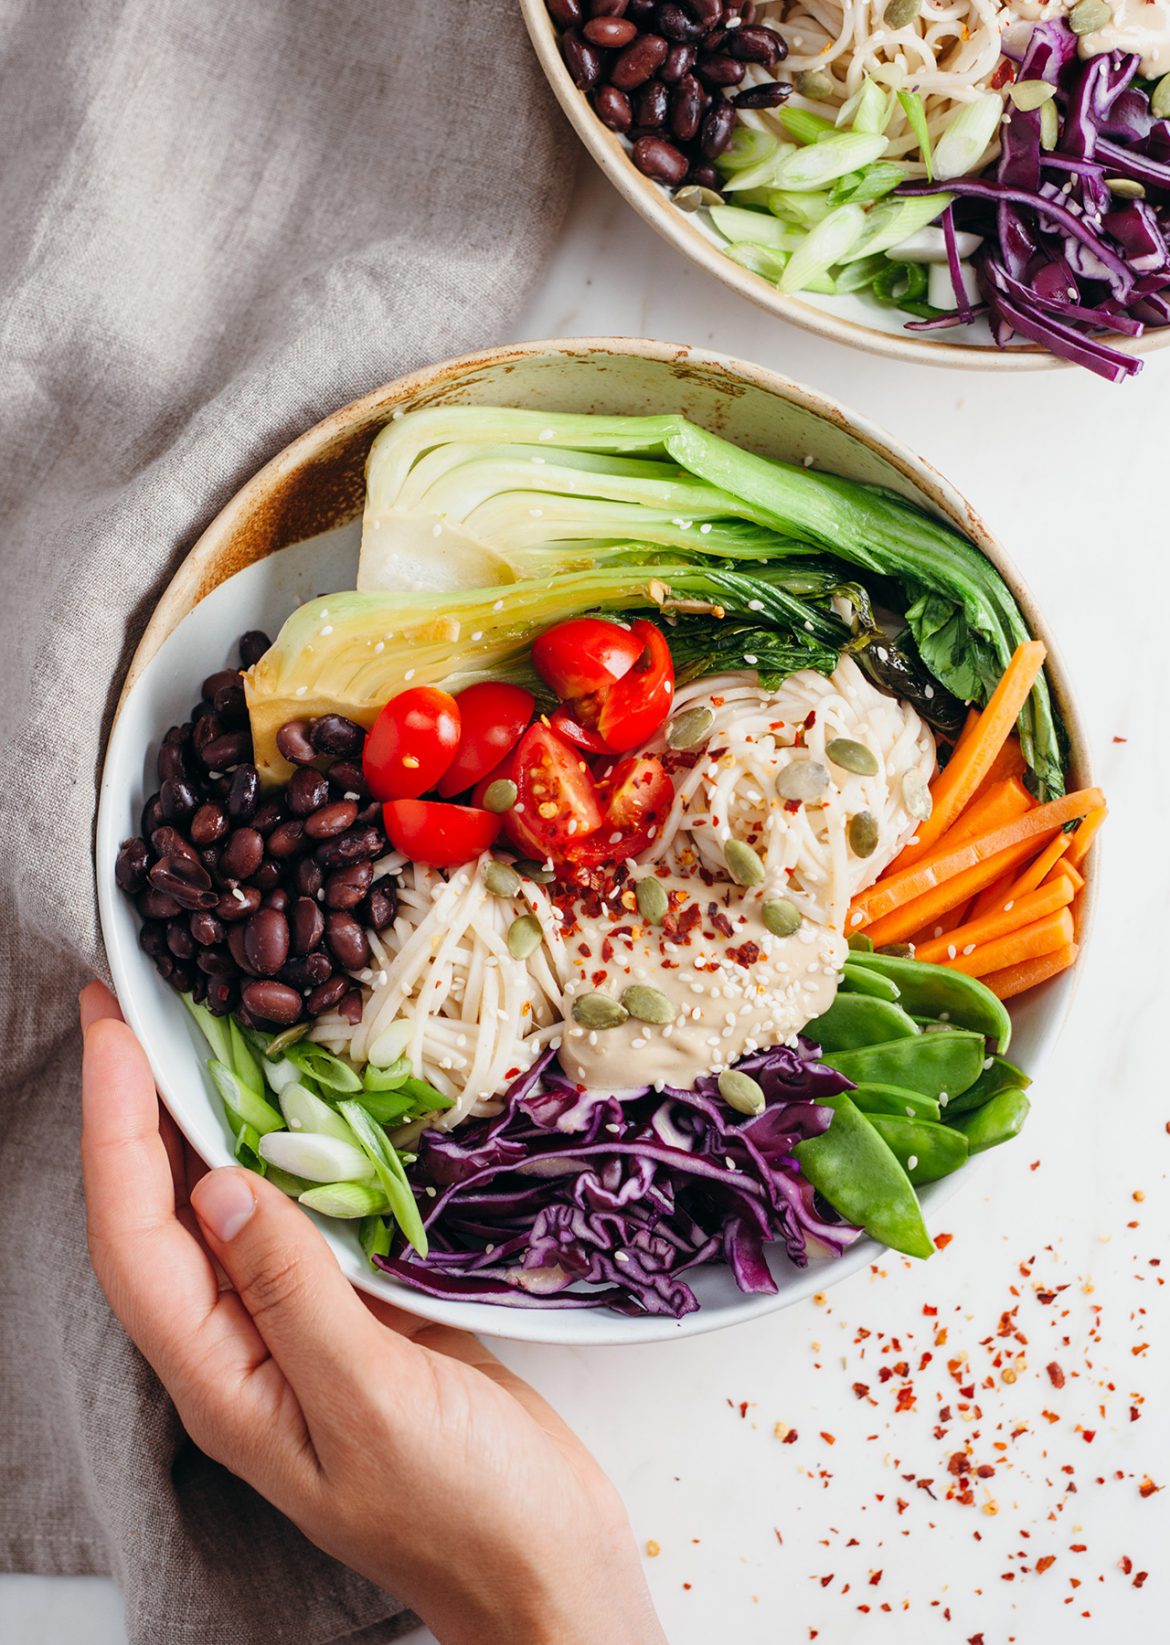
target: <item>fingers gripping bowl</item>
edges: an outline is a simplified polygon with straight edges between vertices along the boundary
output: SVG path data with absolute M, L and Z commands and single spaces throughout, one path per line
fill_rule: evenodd
M 857 1225 L 924 1255 L 937 1178 L 1021 1122 L 1024 1084 L 1065 1005 L 1092 892 L 1083 849 L 1101 806 L 1084 772 L 1075 714 L 1034 612 L 968 508 L 922 464 L 814 395 L 758 369 L 655 343 L 572 343 L 501 350 L 415 375 L 335 415 L 270 463 L 207 532 L 162 600 L 132 664 L 107 757 L 99 825 L 99 883 L 106 943 L 124 1009 L 149 1050 L 163 1096 L 203 1158 L 257 1163 L 316 1212 L 348 1275 L 403 1306 L 493 1333 L 560 1341 L 640 1340 L 728 1323 L 800 1296 L 867 1259 Z M 998 611 L 955 685 L 985 707 L 969 714 L 924 662 L 942 605 L 909 601 L 867 520 L 868 565 L 843 560 L 861 527 L 829 516 L 845 501 L 895 512 L 890 547 L 952 550 L 966 531 L 963 565 Z M 208 1043 L 157 973 L 200 996 Z M 358 594 L 365 457 L 385 425 L 372 466 Z M 234 665 L 247 661 L 251 719 L 242 718 Z M 459 729 L 415 716 L 455 700 Z M 869 930 L 880 949 L 918 941 L 918 959 L 867 951 Z M 137 836 L 146 855 L 131 863 L 119 847 Z

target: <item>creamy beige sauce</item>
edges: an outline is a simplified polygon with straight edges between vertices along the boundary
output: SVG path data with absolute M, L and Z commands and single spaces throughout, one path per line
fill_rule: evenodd
M 1148 78 L 1158 78 L 1170 71 L 1170 0 L 1109 0 L 1113 16 L 1109 26 L 1081 38 L 1079 49 L 1081 57 L 1092 57 L 1115 49 L 1138 54 L 1141 59 L 1141 73 Z M 1076 0 L 1013 0 L 1008 9 L 1012 16 L 1030 22 L 1057 17 L 1072 10 Z
M 574 973 L 565 990 L 565 1025 L 558 1056 L 569 1077 L 592 1089 L 619 1090 L 659 1082 L 690 1087 L 697 1073 L 722 1069 L 749 1051 L 791 1041 L 807 1022 L 825 1012 L 835 996 L 848 945 L 837 931 L 806 920 L 792 936 L 777 939 L 764 926 L 759 913 L 764 897 L 780 895 L 776 887 L 745 891 L 727 882 L 708 887 L 701 880 L 658 876 L 678 913 L 697 901 L 703 916 L 700 923 L 673 940 L 659 928 L 642 922 L 635 911 L 619 907 L 612 916 L 582 918 L 565 940 Z M 571 1005 L 576 995 L 599 991 L 616 999 L 632 984 L 649 985 L 667 996 L 678 1009 L 674 1022 L 660 1027 L 631 1019 L 612 1029 L 590 1030 L 574 1022 Z M 724 920 L 731 925 L 731 935 L 718 927 Z M 708 911 L 714 903 L 718 923 Z

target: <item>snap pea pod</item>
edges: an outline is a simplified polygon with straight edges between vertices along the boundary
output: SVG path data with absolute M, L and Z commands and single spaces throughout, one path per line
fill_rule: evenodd
M 893 1152 L 847 1095 L 841 1094 L 828 1100 L 835 1113 L 828 1131 L 797 1144 L 794 1151 L 804 1176 L 835 1210 L 885 1245 L 911 1256 L 930 1257 L 934 1249 L 911 1183 Z
M 944 1091 L 949 1098 L 967 1090 L 979 1076 L 984 1062 L 984 1040 L 980 1034 L 961 1030 L 945 1030 L 825 1055 L 822 1060 L 856 1084 L 890 1085 L 915 1090 L 928 1097 L 939 1098 Z
M 929 1121 L 876 1113 L 867 1115 L 868 1120 L 898 1159 L 905 1170 L 911 1183 L 917 1186 L 937 1180 L 960 1168 L 968 1158 L 967 1138 L 957 1129 Z
M 1015 1137 L 1022 1128 L 1030 1109 L 1029 1100 L 1022 1090 L 1007 1089 L 999 1092 L 979 1108 L 957 1120 L 952 1129 L 965 1137 L 969 1152 L 973 1154 L 999 1145 Z
M 959 1115 L 979 1108 L 1000 1092 L 1006 1090 L 1025 1090 L 1031 1083 L 1030 1077 L 1008 1060 L 998 1056 L 990 1059 L 990 1066 L 985 1066 L 975 1084 L 959 1095 L 952 1098 L 946 1106 L 945 1117 L 948 1122 Z
M 896 985 L 887 978 L 873 969 L 852 964 L 847 961 L 842 969 L 841 989 L 848 992 L 870 996 L 896 1004 L 899 1000 L 899 991 Z
M 858 1084 L 850 1094 L 852 1100 L 863 1112 L 889 1114 L 901 1117 L 936 1121 L 940 1120 L 940 1105 L 937 1100 L 906 1088 L 870 1083 Z
M 828 1010 L 823 1015 L 809 1023 L 803 1031 L 808 1038 L 820 1044 L 824 1052 L 843 1052 L 856 1048 L 918 1035 L 919 1028 L 899 1005 L 878 998 L 865 995 L 839 992 Z
M 884 976 L 898 987 L 901 1005 L 910 1015 L 944 1021 L 981 1034 L 993 1041 L 998 1052 L 1007 1051 L 1011 1036 L 1011 1018 L 1004 1004 L 980 981 L 948 967 L 885 954 L 858 952 L 852 955 L 850 962 Z

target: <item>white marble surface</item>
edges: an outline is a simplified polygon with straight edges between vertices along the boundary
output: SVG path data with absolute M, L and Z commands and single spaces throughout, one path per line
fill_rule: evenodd
M 1170 407 L 1170 356 L 1154 357 L 1137 383 L 1115 389 L 1074 371 L 1007 378 L 894 366 L 784 328 L 676 259 L 592 172 L 582 173 L 572 226 L 517 335 L 641 335 L 697 343 L 772 366 L 861 410 L 917 448 L 963 489 L 1002 537 L 1049 613 L 1081 697 L 1097 772 L 1114 808 L 1106 839 L 1105 891 L 1071 1019 L 1041 1081 L 1026 1137 L 993 1157 L 943 1213 L 954 1242 L 925 1268 L 891 1260 L 813 1301 L 731 1333 L 629 1350 L 512 1349 L 507 1355 L 573 1422 L 622 1486 L 672 1645 L 722 1638 L 746 1645 L 807 1641 L 984 1641 L 989 1645 L 1165 1639 L 1170 1491 L 1142 1496 L 1141 1480 L 1170 1484 L 1167 1295 L 1150 1260 L 1167 1252 L 1170 1102 L 1159 1053 L 1160 931 L 1170 900 L 1163 841 L 1168 805 L 1164 639 L 1168 593 L 1163 492 Z M 113 1587 L 93 1580 L 0 1579 L 0 1638 L 18 1645 L 119 1645 L 124 1638 Z M 995 1466 L 967 1507 L 946 1498 L 949 1458 L 970 1440 L 973 1465 Z M 958 1387 L 973 1384 L 981 1417 L 963 1420 Z M 916 1403 L 899 1412 L 897 1391 L 912 1382 Z

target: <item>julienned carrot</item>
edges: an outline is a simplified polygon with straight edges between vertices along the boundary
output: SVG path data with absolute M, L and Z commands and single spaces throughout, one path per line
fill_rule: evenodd
M 963 906 L 989 884 L 1006 875 L 1014 875 L 1035 852 L 1035 839 L 1025 838 L 939 884 L 929 891 L 864 927 L 850 924 L 849 930 L 863 929 L 876 945 L 907 942 L 919 931 L 931 934 L 943 916 L 953 908 Z M 857 911 L 855 904 L 850 919 Z
M 1010 888 L 1009 897 L 1017 899 L 1039 886 L 1048 878 L 1050 871 L 1067 850 L 1073 836 L 1067 833 L 1061 833 L 1054 838 L 1033 860 Z
M 972 976 L 979 977 L 1023 963 L 1072 944 L 1074 937 L 1074 924 L 1070 909 L 1063 907 L 1058 910 L 1017 929 L 1002 937 L 976 946 L 973 952 L 941 963 Z
M 1096 833 L 1106 818 L 1107 810 L 1102 800 L 1102 804 L 1086 815 L 1080 826 L 1072 836 L 1067 855 L 1068 862 L 1075 868 L 1079 869 L 1085 858 Z
M 969 912 L 970 905 L 961 904 L 941 915 L 928 927 L 914 934 L 910 939 L 916 946 L 947 934 L 965 921 Z
M 971 918 L 979 917 L 1002 905 L 1010 895 L 1018 870 L 1013 869 L 984 889 L 972 902 Z
M 948 960 L 965 957 L 969 948 L 977 948 L 1007 935 L 1065 907 L 1073 901 L 1074 889 L 1070 881 L 1063 879 L 1059 882 L 1031 890 L 1014 899 L 1009 899 L 1006 905 L 958 927 L 941 937 L 915 946 L 915 958 L 925 962 L 942 963 Z
M 996 872 L 981 878 L 965 895 L 973 895 L 1010 867 L 1034 854 L 1036 842 L 1100 806 L 1103 799 L 1100 789 L 1092 788 L 1068 794 L 1043 804 L 1001 826 L 962 843 L 947 854 L 891 874 L 861 893 L 852 904 L 849 925 L 851 931 L 879 920 L 903 906 L 940 888 L 945 882 L 964 875 L 968 870 L 983 867 L 1000 855 L 1022 845 L 1023 852 L 999 864 Z M 939 905 L 938 913 L 955 906 L 961 897 L 954 896 Z M 918 929 L 929 923 L 930 911 L 910 929 Z
M 1078 893 L 1084 888 L 1085 880 L 1083 875 L 1067 861 L 1067 857 L 1062 857 L 1048 876 L 1048 884 L 1061 878 L 1068 879 Z
M 1078 945 L 1073 942 L 1035 958 L 986 974 L 982 980 L 1001 1000 L 1007 1000 L 1047 980 L 1071 966 L 1077 957 Z
M 990 787 L 979 797 L 973 800 L 953 825 L 918 863 L 919 868 L 945 855 L 965 841 L 996 828 L 1033 808 L 1036 802 L 1018 778 L 1008 778 Z
M 1047 650 L 1040 641 L 1027 641 L 1018 646 L 972 731 L 963 737 L 932 789 L 933 810 L 917 831 L 917 844 L 906 847 L 897 862 L 905 868 L 927 854 L 933 844 L 951 827 L 988 774 L 1014 726 L 1043 667 Z
M 1011 778 L 1022 778 L 1027 768 L 1017 737 L 1013 735 L 1009 737 L 994 760 L 990 769 L 972 798 L 976 800 L 994 783 Z

